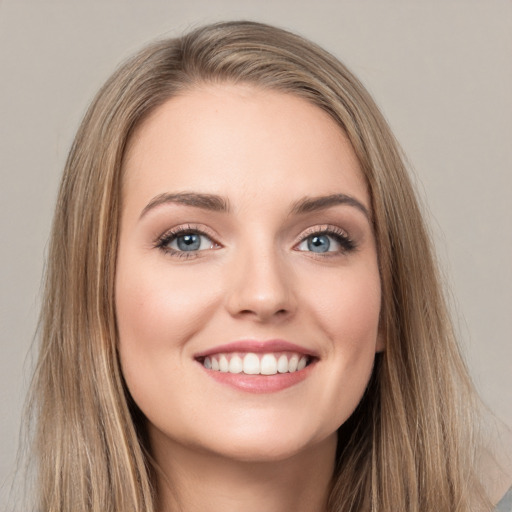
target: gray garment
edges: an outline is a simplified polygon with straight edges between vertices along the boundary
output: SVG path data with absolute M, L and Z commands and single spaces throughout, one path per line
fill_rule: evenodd
M 495 509 L 495 512 L 512 512 L 512 486 L 503 497 L 497 505 Z

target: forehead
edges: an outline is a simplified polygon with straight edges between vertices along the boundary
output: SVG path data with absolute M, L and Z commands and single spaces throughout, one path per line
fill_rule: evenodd
M 356 194 L 369 209 L 367 187 L 356 156 L 344 132 L 330 116 L 318 107 L 295 95 L 248 85 L 217 84 L 198 87 L 170 99 L 151 113 L 136 130 L 129 143 L 124 160 L 124 192 L 149 199 L 157 193 L 186 191 L 191 190 L 228 196 L 251 190 L 256 194 L 268 195 L 270 191 L 279 189 L 287 195 L 322 195 L 339 192 Z

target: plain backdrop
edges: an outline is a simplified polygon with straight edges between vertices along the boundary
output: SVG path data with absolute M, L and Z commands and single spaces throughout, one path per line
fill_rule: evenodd
M 452 301 L 456 323 L 474 380 L 485 401 L 508 425 L 512 424 L 512 1 L 508 0 L 287 0 L 261 1 L 225 0 L 142 1 L 0 0 L 0 188 L 1 276 L 0 321 L 0 484 L 8 480 L 13 471 L 23 401 L 32 368 L 33 355 L 29 355 L 40 303 L 40 285 L 51 220 L 60 174 L 76 128 L 96 90 L 122 60 L 154 38 L 177 35 L 206 22 L 244 18 L 271 23 L 297 32 L 319 43 L 340 58 L 359 76 L 377 100 L 409 158 L 421 198 L 425 202 Z M 4 485 L 0 505 L 4 503 L 6 492 Z

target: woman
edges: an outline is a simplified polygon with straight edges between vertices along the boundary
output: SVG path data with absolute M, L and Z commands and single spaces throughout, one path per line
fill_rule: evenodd
M 374 103 L 357 79 L 331 55 L 297 36 L 259 23 L 235 22 L 203 27 L 181 38 L 159 42 L 145 49 L 120 68 L 99 92 L 79 130 L 66 165 L 53 228 L 41 331 L 42 343 L 33 396 L 39 476 L 38 511 L 285 510 L 310 511 L 417 511 L 492 510 L 478 476 L 473 389 L 453 336 L 427 234 L 396 142 Z

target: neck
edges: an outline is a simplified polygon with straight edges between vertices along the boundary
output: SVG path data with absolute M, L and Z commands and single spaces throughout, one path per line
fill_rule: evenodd
M 216 512 L 260 512 L 264 510 L 268 512 L 325 512 L 335 461 L 336 440 L 335 435 L 326 440 L 299 453 L 278 461 L 244 461 L 229 459 L 220 455 L 192 449 L 166 441 L 166 447 L 152 445 L 158 467 L 157 482 L 160 512 L 197 512 L 201 511 Z

